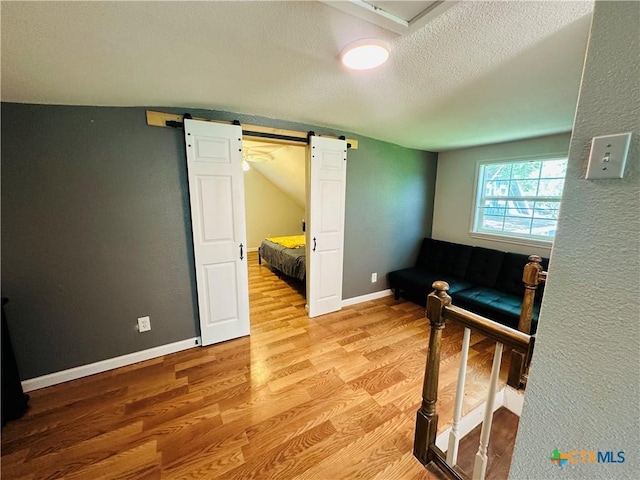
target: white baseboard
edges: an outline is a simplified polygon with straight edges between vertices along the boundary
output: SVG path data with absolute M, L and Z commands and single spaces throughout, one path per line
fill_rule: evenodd
M 117 357 L 69 369 L 26 380 L 21 382 L 23 390 L 27 392 L 69 381 L 99 373 L 169 354 L 192 348 L 199 344 L 199 338 L 192 338 Z
M 344 307 L 382 298 L 393 295 L 393 293 L 391 289 L 384 290 L 360 296 L 342 300 L 342 306 Z
M 524 399 L 524 391 L 515 389 L 507 385 L 504 390 L 503 406 L 519 417 L 522 415 Z
M 248 249 L 247 247 L 247 252 L 257 252 L 259 249 L 259 247 L 249 247 Z

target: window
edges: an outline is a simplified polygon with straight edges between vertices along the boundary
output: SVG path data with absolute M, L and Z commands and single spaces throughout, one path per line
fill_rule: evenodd
M 556 231 L 558 215 L 567 165 L 567 158 L 550 158 L 548 159 L 522 160 L 503 162 L 481 162 L 478 169 L 477 192 L 472 233 L 487 236 L 510 237 L 517 240 L 531 240 L 552 243 Z

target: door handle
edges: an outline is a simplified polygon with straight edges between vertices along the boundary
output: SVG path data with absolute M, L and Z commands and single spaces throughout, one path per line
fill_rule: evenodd
M 313 250 L 315 253 L 316 249 L 316 239 L 314 236 L 313 241 Z
M 244 257 L 243 252 L 243 244 L 241 243 L 239 247 L 240 247 L 240 258 L 242 261 Z

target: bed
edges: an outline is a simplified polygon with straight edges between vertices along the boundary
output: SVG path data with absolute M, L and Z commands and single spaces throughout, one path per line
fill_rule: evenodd
M 286 275 L 304 281 L 306 276 L 306 271 L 305 258 L 306 252 L 304 235 L 295 235 L 297 236 L 274 237 L 270 237 L 263 240 L 258 251 L 258 260 L 261 265 L 263 259 L 273 268 Z

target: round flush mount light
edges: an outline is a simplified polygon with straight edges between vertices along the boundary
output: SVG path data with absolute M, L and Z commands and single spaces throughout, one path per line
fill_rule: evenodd
M 342 62 L 346 67 L 357 70 L 365 70 L 374 68 L 379 66 L 386 62 L 389 56 L 389 46 L 387 43 L 377 39 L 363 39 L 348 45 L 343 51 L 341 55 Z

